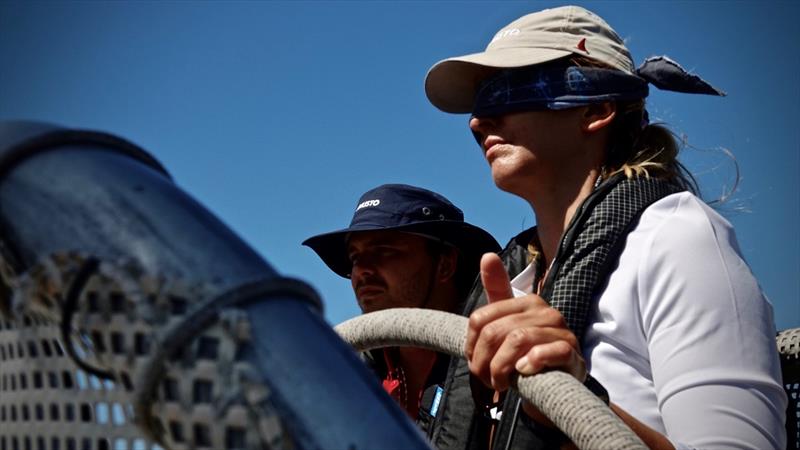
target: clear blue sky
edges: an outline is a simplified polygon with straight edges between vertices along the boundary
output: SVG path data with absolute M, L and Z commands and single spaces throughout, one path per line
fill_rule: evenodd
M 486 164 L 467 129 L 467 117 L 442 114 L 427 102 L 423 90 L 424 73 L 438 59 L 480 50 L 498 29 L 520 15 L 559 3 L 549 2 L 189 2 L 62 2 L 4 1 L 0 3 L 0 119 L 31 119 L 111 132 L 132 140 L 153 153 L 172 173 L 177 183 L 219 216 L 281 272 L 307 280 L 323 294 L 328 321 L 335 323 L 359 313 L 347 280 L 336 277 L 301 241 L 311 235 L 346 226 L 360 194 L 385 181 L 417 184 L 443 193 L 464 210 L 468 220 L 489 230 L 502 243 L 535 221 L 523 201 L 495 189 Z M 733 165 L 714 148 L 723 146 L 734 152 L 743 178 L 734 199 L 720 208 L 736 228 L 741 249 L 775 308 L 777 328 L 800 326 L 800 91 L 800 2 L 647 2 L 579 2 L 602 16 L 625 38 L 638 64 L 649 55 L 666 54 L 730 94 L 726 99 L 653 91 L 649 100 L 650 117 L 667 122 L 696 148 L 685 151 L 684 161 L 699 177 L 708 198 L 715 198 L 732 181 Z

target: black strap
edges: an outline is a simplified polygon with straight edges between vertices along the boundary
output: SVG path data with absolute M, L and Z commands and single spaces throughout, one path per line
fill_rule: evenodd
M 621 174 L 604 182 L 584 201 L 565 232 L 540 295 L 564 315 L 568 326 L 580 341 L 584 333 L 593 296 L 605 282 L 612 269 L 616 264 L 630 230 L 635 227 L 642 212 L 654 202 L 683 189 L 666 180 L 644 177 L 629 179 Z
M 431 372 L 428 377 L 422 394 L 417 421 L 418 426 L 430 441 L 432 436 L 435 417 L 438 415 L 444 393 L 444 386 L 451 357 L 443 354 L 437 354 L 437 358 Z

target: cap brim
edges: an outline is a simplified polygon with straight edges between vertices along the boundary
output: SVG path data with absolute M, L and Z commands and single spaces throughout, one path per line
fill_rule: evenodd
M 313 249 L 327 266 L 335 273 L 345 278 L 349 278 L 352 267 L 347 248 L 347 237 L 352 233 L 368 231 L 399 231 L 425 235 L 434 239 L 438 238 L 458 248 L 467 262 L 467 266 L 474 266 L 477 274 L 480 258 L 485 252 L 498 252 L 501 248 L 495 239 L 487 232 L 480 228 L 465 222 L 455 221 L 431 221 L 390 228 L 382 227 L 349 228 L 322 234 L 307 239 L 301 243 Z M 445 239 L 439 238 L 445 228 L 447 231 Z
M 450 113 L 468 113 L 472 112 L 476 92 L 480 82 L 499 69 L 521 67 L 544 63 L 573 54 L 569 51 L 544 48 L 507 48 L 450 58 L 436 63 L 428 72 L 425 82 L 425 91 L 430 102 L 442 111 Z

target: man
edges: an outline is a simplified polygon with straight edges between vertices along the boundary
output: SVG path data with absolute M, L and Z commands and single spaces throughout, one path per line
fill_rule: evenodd
M 350 280 L 360 308 L 365 312 L 401 307 L 427 308 L 464 314 L 464 301 L 476 278 L 482 253 L 499 251 L 499 245 L 489 233 L 464 221 L 462 211 L 442 196 L 429 190 L 403 184 L 386 184 L 368 191 L 360 198 L 349 227 L 309 238 L 302 244 L 311 247 L 335 273 Z M 417 421 L 430 438 L 441 415 L 437 418 L 438 406 L 445 395 L 445 381 L 452 370 L 448 357 L 428 350 L 413 348 L 390 348 L 365 354 L 369 365 L 383 381 L 384 388 L 412 418 Z

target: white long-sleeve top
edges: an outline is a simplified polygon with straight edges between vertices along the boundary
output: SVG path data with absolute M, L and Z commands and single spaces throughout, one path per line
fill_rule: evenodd
M 606 287 L 594 305 L 582 345 L 582 350 L 591 374 L 605 386 L 612 401 L 642 422 L 665 435 L 678 449 L 782 449 L 786 447 L 785 424 L 786 397 L 782 386 L 772 307 L 765 297 L 740 253 L 733 229 L 727 221 L 692 194 L 686 192 L 671 195 L 654 203 L 644 211 L 637 226 L 628 236 L 617 267 L 610 276 Z M 534 269 L 530 266 L 511 281 L 516 293 L 529 292 Z

